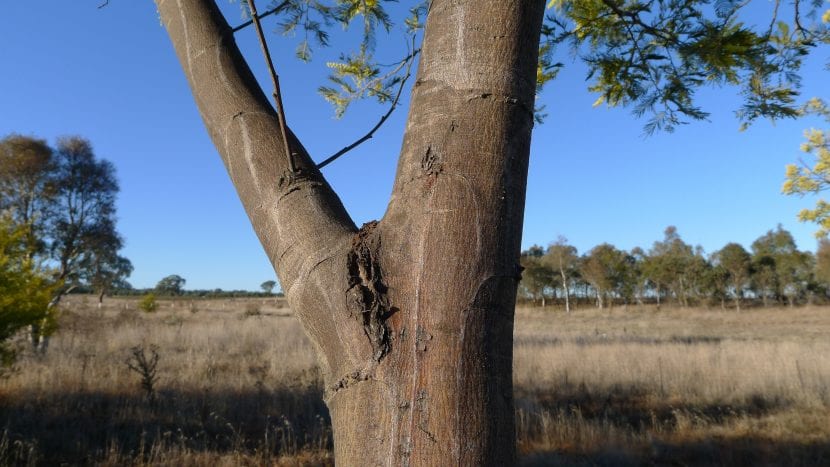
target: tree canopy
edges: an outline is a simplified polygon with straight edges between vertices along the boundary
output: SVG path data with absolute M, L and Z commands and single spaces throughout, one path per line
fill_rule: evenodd
M 630 106 L 635 116 L 646 116 L 645 131 L 672 130 L 678 125 L 707 118 L 708 112 L 695 102 L 696 93 L 701 87 L 729 85 L 739 87 L 744 103 L 735 113 L 745 126 L 760 118 L 793 118 L 804 114 L 805 108 L 798 100 L 801 81 L 799 73 L 805 57 L 812 49 L 830 42 L 830 11 L 822 0 L 798 0 L 784 5 L 778 0 L 759 6 L 759 2 L 727 0 L 549 0 L 541 37 L 537 82 L 539 91 L 554 78 L 569 59 L 578 59 L 588 66 L 589 90 L 599 94 L 595 105 Z M 296 56 L 309 62 L 314 48 L 330 46 L 328 28 L 335 24 L 360 30 L 360 39 L 352 50 L 343 50 L 340 60 L 326 63 L 330 70 L 329 83 L 318 88 L 321 95 L 333 105 L 339 117 L 355 99 L 372 98 L 382 103 L 397 103 L 396 95 L 411 73 L 410 64 L 420 52 L 417 41 L 429 1 L 412 2 L 408 16 L 401 21 L 408 46 L 393 63 L 382 63 L 375 57 L 377 30 L 392 31 L 397 26 L 387 1 L 337 0 L 286 0 L 273 2 L 267 14 L 277 13 L 281 33 L 297 38 Z M 245 15 L 250 13 L 248 1 L 240 0 Z M 540 121 L 543 116 L 542 109 L 536 109 Z

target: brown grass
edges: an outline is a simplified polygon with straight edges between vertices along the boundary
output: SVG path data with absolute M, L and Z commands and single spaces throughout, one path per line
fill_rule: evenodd
M 631 465 L 654 464 L 705 465 L 828 465 L 830 454 L 830 308 L 754 310 L 743 313 L 700 310 L 646 310 L 618 308 L 610 312 L 580 311 L 568 315 L 521 308 L 517 316 L 515 358 L 518 440 L 523 465 Z M 159 311 L 150 314 L 137 311 L 135 300 L 109 300 L 101 311 L 86 297 L 71 297 L 61 318 L 62 326 L 44 357 L 23 353 L 15 371 L 0 382 L 0 465 L 331 465 L 331 433 L 311 346 L 282 301 L 273 299 L 199 300 L 160 301 Z M 132 347 L 158 345 L 159 361 L 155 398 L 147 399 L 140 385 L 141 377 L 125 365 Z

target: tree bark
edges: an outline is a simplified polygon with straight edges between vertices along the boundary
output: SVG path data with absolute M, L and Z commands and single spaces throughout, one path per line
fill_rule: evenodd
M 529 148 L 532 127 L 538 42 L 545 1 L 433 0 L 428 14 L 422 53 L 391 200 L 383 219 L 357 228 L 296 137 L 290 131 L 288 143 L 299 171 L 289 172 L 276 116 L 236 47 L 229 28 L 213 0 L 155 0 L 209 133 L 220 153 L 263 247 L 272 261 L 289 302 L 315 346 L 326 387 L 325 398 L 332 417 L 336 461 L 342 465 L 512 465 L 515 461 L 515 437 L 512 386 L 512 330 Z
M 570 308 L 570 297 L 567 277 L 565 273 L 564 268 L 563 269 L 560 262 L 560 269 L 559 269 L 562 280 L 563 290 L 564 291 L 565 307 L 566 313 L 570 313 L 571 309 Z

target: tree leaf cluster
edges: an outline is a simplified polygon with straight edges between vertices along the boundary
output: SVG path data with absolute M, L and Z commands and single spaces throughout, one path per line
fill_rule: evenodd
M 337 25 L 348 31 L 355 25 L 359 30 L 359 40 L 354 49 L 341 53 L 339 60 L 325 63 L 330 71 L 327 85 L 319 86 L 318 91 L 334 108 L 336 117 L 341 118 L 350 104 L 357 100 L 371 98 L 382 104 L 389 102 L 395 94 L 396 87 L 402 84 L 409 71 L 409 65 L 419 53 L 412 44 L 423 27 L 423 18 L 427 10 L 428 1 L 417 2 L 409 10 L 409 15 L 403 21 L 403 32 L 408 49 L 401 59 L 391 64 L 381 64 L 375 57 L 378 30 L 388 34 L 393 29 L 394 23 L 387 9 L 387 3 L 397 3 L 392 0 L 284 0 L 272 3 L 269 8 L 279 10 L 279 30 L 283 35 L 301 38 L 294 51 L 298 59 L 308 62 L 312 60 L 315 47 L 326 47 L 330 45 L 329 29 Z M 240 0 L 244 13 L 249 15 L 246 1 Z
M 830 187 L 830 141 L 826 130 L 812 128 L 805 131 L 804 135 L 805 139 L 800 148 L 802 152 L 810 156 L 810 162 L 806 162 L 802 159 L 799 164 L 787 164 L 785 175 L 785 181 L 781 189 L 784 194 L 801 196 L 818 194 Z M 801 210 L 797 217 L 803 222 L 812 222 L 818 225 L 817 237 L 824 238 L 830 233 L 830 203 L 819 197 L 814 208 Z M 830 123 L 830 110 L 823 100 L 814 97 L 802 109 L 803 113 L 817 115 L 823 117 Z
M 751 2 L 694 0 L 551 0 L 548 5 L 553 12 L 548 15 L 543 34 L 543 43 L 549 44 L 551 51 L 564 46 L 572 55 L 580 57 L 589 67 L 590 90 L 600 95 L 595 105 L 630 106 L 636 116 L 649 116 L 644 131 L 650 134 L 658 130 L 672 131 L 677 125 L 706 118 L 709 114 L 694 102 L 696 91 L 705 86 L 735 85 L 740 87 L 745 103 L 736 113 L 745 125 L 760 117 L 776 119 L 799 116 L 796 100 L 800 83 L 799 72 L 804 56 L 821 42 L 818 38 L 826 34 L 826 28 L 819 20 L 805 26 L 805 19 L 815 17 L 821 2 L 794 2 L 793 26 L 782 20 L 778 2 L 769 10 L 770 27 L 766 29 L 744 22 L 741 12 Z

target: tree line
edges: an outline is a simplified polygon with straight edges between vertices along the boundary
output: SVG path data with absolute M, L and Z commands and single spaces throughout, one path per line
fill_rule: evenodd
M 571 311 L 575 302 L 586 303 L 601 309 L 620 304 L 671 304 L 683 307 L 694 306 L 716 306 L 739 310 L 748 304 L 771 305 L 790 305 L 826 301 L 830 296 L 830 240 L 820 240 L 816 254 L 798 249 L 791 233 L 779 226 L 756 238 L 749 250 L 737 243 L 729 243 L 720 249 L 707 255 L 702 248 L 685 242 L 673 225 L 665 229 L 663 239 L 655 242 L 650 249 L 636 247 L 626 252 L 606 242 L 580 255 L 575 247 L 569 244 L 566 238 L 560 237 L 546 248 L 535 245 L 522 252 L 521 263 L 523 270 L 518 300 L 544 306 L 552 301 Z
M 149 294 L 168 297 L 214 298 L 269 297 L 275 296 L 280 297 L 284 295 L 281 291 L 274 293 L 274 288 L 279 284 L 273 280 L 266 280 L 259 285 L 262 291 L 240 290 L 224 290 L 220 288 L 210 289 L 183 289 L 187 279 L 177 274 L 173 274 L 163 277 L 153 288 L 138 288 L 126 287 L 112 291 L 112 295 L 123 296 L 144 296 Z M 84 287 L 80 287 L 75 290 L 79 293 L 90 293 L 91 289 Z

